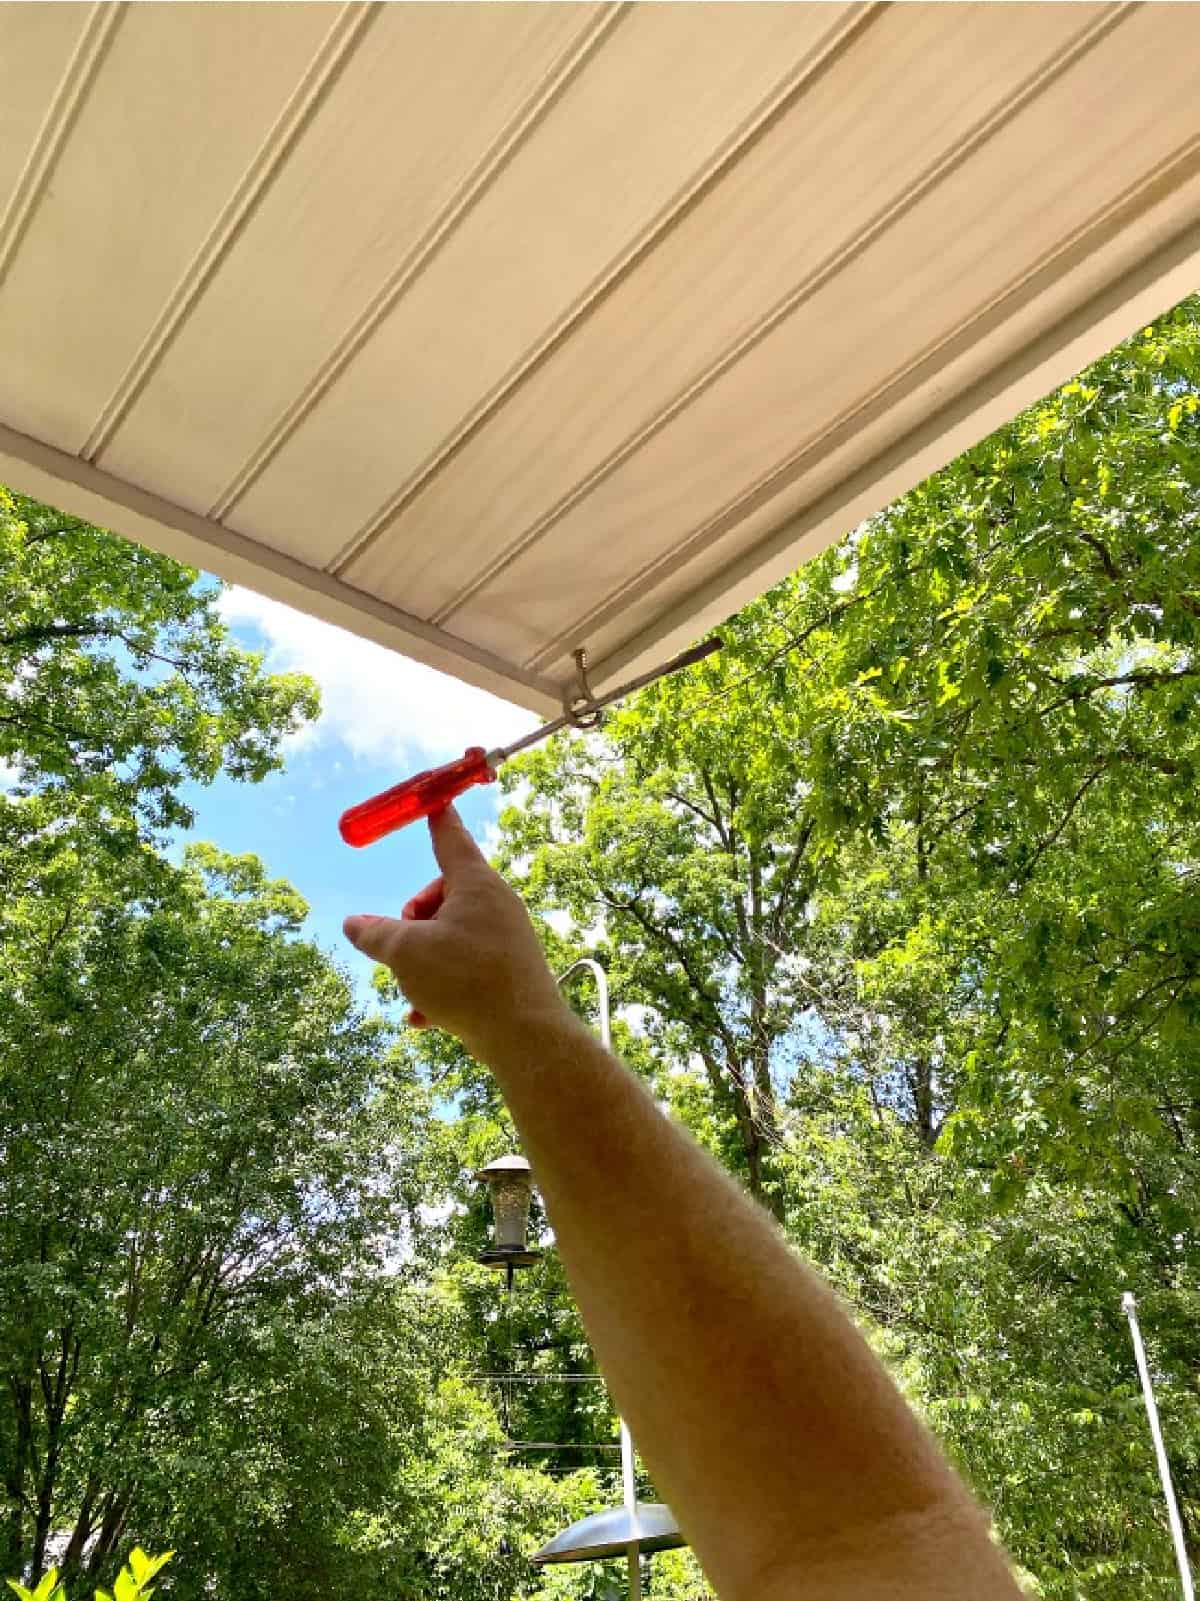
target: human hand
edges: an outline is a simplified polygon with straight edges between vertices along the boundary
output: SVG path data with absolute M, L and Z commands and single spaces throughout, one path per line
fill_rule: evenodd
M 488 864 L 453 807 L 428 818 L 433 847 L 441 874 L 406 903 L 399 918 L 358 914 L 345 919 L 343 932 L 357 949 L 389 967 L 413 1007 L 408 1020 L 417 1027 L 434 1025 L 452 1032 L 471 1047 L 484 1047 L 493 1034 L 510 1034 L 533 1015 L 561 1011 L 565 1006 L 521 899 Z

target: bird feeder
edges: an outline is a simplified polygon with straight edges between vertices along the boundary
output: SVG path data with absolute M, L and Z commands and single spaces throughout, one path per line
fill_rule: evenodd
M 541 1259 L 542 1251 L 529 1248 L 527 1239 L 532 1190 L 532 1174 L 529 1162 L 521 1155 L 509 1154 L 499 1158 L 477 1172 L 474 1178 L 487 1184 L 490 1190 L 494 1223 L 493 1244 L 481 1253 L 478 1259 L 481 1263 L 507 1270 L 510 1282 L 513 1269 L 531 1266 Z

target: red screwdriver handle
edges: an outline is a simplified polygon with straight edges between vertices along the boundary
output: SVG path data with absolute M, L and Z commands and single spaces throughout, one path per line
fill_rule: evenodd
M 471 747 L 459 760 L 422 772 L 345 811 L 339 820 L 339 830 L 344 841 L 351 846 L 363 847 L 412 822 L 443 810 L 456 797 L 470 787 L 495 781 L 496 773 L 482 747 Z

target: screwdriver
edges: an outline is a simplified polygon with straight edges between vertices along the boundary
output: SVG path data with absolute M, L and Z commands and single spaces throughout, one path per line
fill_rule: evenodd
M 443 810 L 459 795 L 471 787 L 495 781 L 499 767 L 511 757 L 569 725 L 582 727 L 595 726 L 596 714 L 618 700 L 721 649 L 722 640 L 715 636 L 685 651 L 662 666 L 649 671 L 597 698 L 587 695 L 582 706 L 577 705 L 509 745 L 486 751 L 482 746 L 472 746 L 459 759 L 419 773 L 343 812 L 338 825 L 342 839 L 351 846 L 363 847 L 415 821 Z M 583 684 L 583 654 L 577 654 Z

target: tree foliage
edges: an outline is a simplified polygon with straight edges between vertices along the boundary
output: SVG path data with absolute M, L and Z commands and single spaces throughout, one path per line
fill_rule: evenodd
M 52 1533 L 71 1529 L 61 1558 L 68 1577 L 82 1563 L 99 1574 L 130 1523 L 161 1509 L 162 1458 L 185 1442 L 198 1455 L 197 1422 L 218 1394 L 225 1406 L 268 1352 L 279 1360 L 335 1295 L 342 1278 L 365 1271 L 398 1228 L 420 1108 L 376 1091 L 387 1042 L 380 1025 L 357 1017 L 345 983 L 316 948 L 294 937 L 305 908 L 291 889 L 266 879 L 259 864 L 195 846 L 165 892 L 163 864 L 156 864 L 154 899 L 131 907 L 79 859 L 68 905 L 27 896 L 5 904 L 6 969 L 0 1003 L 3 1081 L 0 1331 L 11 1405 L 4 1418 L 8 1568 L 43 1567 Z
M 258 780 L 280 764 L 280 738 L 317 710 L 315 687 L 301 676 L 266 675 L 257 656 L 234 647 L 216 609 L 220 586 L 199 583 L 197 571 L 0 487 L 0 682 L 5 690 L 0 722 L 0 763 L 14 769 L 21 788 L 63 793 L 63 811 L 86 803 L 106 813 L 115 827 L 130 817 L 149 824 L 188 824 L 192 817 L 177 793 L 182 778 L 210 781 L 222 769 L 239 779 Z

